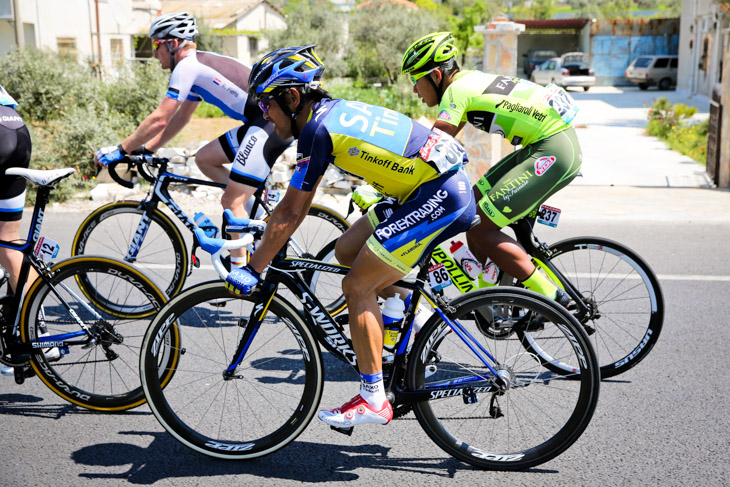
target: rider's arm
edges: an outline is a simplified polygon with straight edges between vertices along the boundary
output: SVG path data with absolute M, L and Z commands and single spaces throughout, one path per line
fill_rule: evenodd
M 464 126 L 466 122 L 461 122 L 458 126 L 450 124 L 444 121 L 436 120 L 433 126 L 434 129 L 438 129 L 452 136 L 456 136 L 459 132 Z
M 127 152 L 131 152 L 144 144 L 164 130 L 167 125 L 182 103 L 169 97 L 165 97 L 157 108 L 148 116 L 145 119 L 134 132 L 122 142 L 122 148 Z
M 187 125 L 200 102 L 198 101 L 186 100 L 182 104 L 179 109 L 175 112 L 168 122 L 163 131 L 153 138 L 146 144 L 146 148 L 154 152 L 172 139 L 176 135 Z
M 318 183 L 313 191 L 303 191 L 290 186 L 281 201 L 275 208 L 268 222 L 262 239 L 250 259 L 249 266 L 259 273 L 267 266 L 306 216 L 315 194 Z

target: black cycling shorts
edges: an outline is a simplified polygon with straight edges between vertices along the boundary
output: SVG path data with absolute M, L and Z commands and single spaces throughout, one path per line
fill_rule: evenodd
M 6 169 L 14 167 L 28 168 L 31 155 L 31 139 L 27 128 L 21 117 L 10 107 L 0 105 L 0 221 L 16 221 L 21 220 L 25 199 L 25 179 L 17 176 L 9 176 L 5 174 Z

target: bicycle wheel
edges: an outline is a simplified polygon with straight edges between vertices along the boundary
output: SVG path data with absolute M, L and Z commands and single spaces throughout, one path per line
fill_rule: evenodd
M 346 307 L 346 303 L 344 295 L 342 291 L 342 280 L 344 276 L 338 274 L 316 271 L 308 271 L 303 274 L 304 279 L 320 301 L 326 308 L 329 313 L 334 316 L 342 312 Z M 338 264 L 334 254 L 334 248 L 337 240 L 333 240 L 328 244 L 315 256 L 314 260 Z
M 153 278 L 158 286 L 165 291 L 168 296 L 173 296 L 181 290 L 184 284 L 189 266 L 189 259 L 184 239 L 178 228 L 168 216 L 158 209 L 152 211 L 147 232 L 141 239 L 136 233 L 144 212 L 138 201 L 123 201 L 107 204 L 97 209 L 87 217 L 76 232 L 71 251 L 72 255 L 109 255 L 124 260 L 130 247 L 139 246 L 139 250 L 133 264 Z
M 336 211 L 321 205 L 312 205 L 308 211 L 307 215 L 292 236 L 287 255 L 291 257 L 313 258 L 318 255 L 323 248 L 336 239 L 350 227 L 349 222 Z
M 658 280 L 649 265 L 633 251 L 618 243 L 607 239 L 588 237 L 577 237 L 558 242 L 552 246 L 551 263 L 580 291 L 591 311 L 581 321 L 596 330 L 590 337 L 600 365 L 602 378 L 607 378 L 626 372 L 646 357 L 656 343 L 662 329 L 664 313 L 663 295 Z
M 23 305 L 21 327 L 21 341 L 35 345 L 31 366 L 38 376 L 52 391 L 71 403 L 96 411 L 119 411 L 129 409 L 145 403 L 139 377 L 139 356 L 145 331 L 154 315 L 164 304 L 167 298 L 148 278 L 126 263 L 105 257 L 80 256 L 64 260 L 53 267 L 51 280 L 38 279 L 30 289 Z M 79 281 L 88 282 L 110 302 L 115 302 L 131 312 L 131 317 L 120 317 L 84 299 Z M 165 385 L 174 370 L 169 366 L 177 360 L 178 338 L 173 328 L 162 338 L 168 345 L 161 357 L 160 381 Z M 55 346 L 45 351 L 36 347 L 38 340 L 49 335 Z M 135 309 L 150 310 L 144 313 L 134 313 Z M 83 334 L 79 319 L 88 332 Z
M 291 305 L 276 294 L 268 305 L 267 313 L 234 376 L 226 380 L 222 374 L 233 358 L 256 301 L 252 298 L 231 297 L 222 282 L 208 282 L 187 289 L 170 301 L 156 317 L 146 334 L 141 359 L 142 383 L 150 406 L 155 416 L 165 429 L 186 446 L 208 456 L 227 459 L 248 459 L 266 455 L 286 446 L 302 432 L 313 418 L 321 397 L 323 384 L 323 365 L 319 348 L 299 314 Z M 174 322 L 181 336 L 180 361 L 173 379 L 164 389 L 156 370 L 159 362 L 157 341 Z
M 429 390 L 431 399 L 414 404 L 414 411 L 419 422 L 431 439 L 445 451 L 459 460 L 483 469 L 498 470 L 520 470 L 544 463 L 560 454 L 576 441 L 588 425 L 597 404 L 600 380 L 596 359 L 589 342 L 579 323 L 565 310 L 555 303 L 533 292 L 515 288 L 492 288 L 471 292 L 450 302 L 449 318 L 457 320 L 478 344 L 470 348 L 439 315 L 434 314 L 418 335 L 408 358 L 407 385 L 411 390 Z M 554 373 L 544 367 L 540 359 L 525 349 L 514 330 L 530 328 L 536 341 L 547 335 L 544 346 L 566 363 L 574 364 L 577 371 L 573 377 Z M 508 384 L 503 390 L 494 386 L 494 376 L 473 351 L 478 348 L 491 354 L 494 371 Z M 489 328 L 508 328 L 512 333 L 497 336 Z

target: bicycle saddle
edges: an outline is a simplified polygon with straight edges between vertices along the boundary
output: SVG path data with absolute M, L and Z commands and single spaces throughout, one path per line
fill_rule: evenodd
M 67 168 L 51 170 L 37 170 L 21 168 L 8 168 L 4 174 L 20 176 L 37 185 L 42 186 L 51 186 L 63 179 L 69 176 L 75 172 L 75 168 Z

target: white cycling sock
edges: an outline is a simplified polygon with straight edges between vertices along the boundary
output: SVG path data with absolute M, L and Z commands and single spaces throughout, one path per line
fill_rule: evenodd
M 360 393 L 361 397 L 371 406 L 379 410 L 381 409 L 387 400 L 384 389 L 384 385 L 382 371 L 375 374 L 360 374 L 362 379 Z

